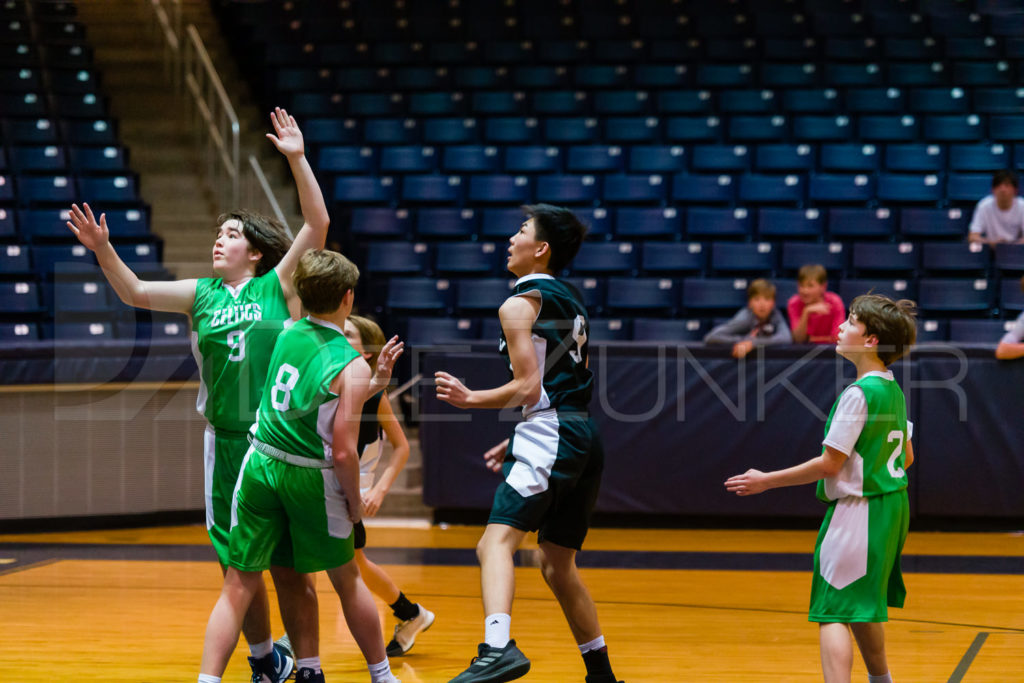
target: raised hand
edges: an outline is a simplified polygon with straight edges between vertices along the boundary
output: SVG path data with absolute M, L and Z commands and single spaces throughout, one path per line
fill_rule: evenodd
M 286 112 L 283 108 L 277 107 L 270 115 L 271 120 L 275 133 L 265 135 L 285 157 L 300 156 L 304 154 L 304 142 L 302 134 L 294 118 Z
M 72 204 L 70 219 L 66 224 L 82 244 L 94 252 L 109 243 L 109 231 L 106 223 L 105 214 L 101 214 L 98 222 L 95 218 L 93 212 L 88 204 L 83 203 L 84 211 L 76 204 Z

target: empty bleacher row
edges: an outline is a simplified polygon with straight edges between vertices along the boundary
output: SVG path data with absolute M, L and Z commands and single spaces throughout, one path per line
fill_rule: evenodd
M 145 278 L 168 278 L 161 264 L 161 241 L 150 232 L 148 207 L 139 198 L 137 177 L 130 167 L 128 150 L 120 143 L 116 119 L 112 118 L 83 24 L 76 21 L 75 3 L 58 0 L 5 0 L 0 7 L 0 341 L 21 341 L 48 338 L 79 340 L 183 335 L 188 330 L 183 320 L 138 315 L 120 303 L 109 289 L 91 252 L 77 242 L 66 226 L 70 203 L 88 201 L 106 213 L 115 247 L 124 260 Z

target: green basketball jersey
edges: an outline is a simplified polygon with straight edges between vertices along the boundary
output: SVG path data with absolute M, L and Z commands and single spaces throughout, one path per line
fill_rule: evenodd
M 527 413 L 550 408 L 585 411 L 590 401 L 593 382 L 592 374 L 587 367 L 589 320 L 586 308 L 579 293 L 570 285 L 545 274 L 523 276 L 515 284 L 512 295 L 532 297 L 540 301 L 540 310 L 531 330 L 539 367 L 543 369 L 541 400 L 536 405 L 527 407 Z M 499 350 L 508 364 L 509 358 L 506 339 L 503 331 L 499 343 Z
M 817 497 L 826 502 L 850 495 L 870 497 L 907 489 L 908 481 L 905 469 L 906 445 L 909 438 L 905 396 L 895 380 L 876 375 L 866 375 L 852 384 L 863 391 L 867 407 L 867 417 L 853 450 L 839 475 L 818 481 Z M 832 407 L 825 429 L 827 436 L 842 395 Z
M 217 431 L 245 435 L 255 418 L 266 377 L 267 369 L 275 342 L 290 315 L 277 273 L 273 270 L 261 276 L 252 278 L 235 290 L 224 284 L 223 278 L 202 278 L 197 281 L 194 304 L 191 312 L 192 326 L 191 339 L 193 354 L 200 369 L 201 384 L 196 408 Z
M 274 351 L 254 433 L 256 439 L 286 453 L 322 460 L 331 458 L 334 418 L 339 397 L 328 389 L 331 382 L 351 361 L 359 357 L 337 326 L 310 316 L 296 323 L 280 335 Z

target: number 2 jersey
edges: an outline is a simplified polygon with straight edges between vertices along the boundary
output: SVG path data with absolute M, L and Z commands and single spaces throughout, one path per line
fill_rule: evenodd
M 272 270 L 261 276 L 252 278 L 236 289 L 227 286 L 221 278 L 201 278 L 197 280 L 195 298 L 191 314 L 192 322 L 191 345 L 200 373 L 200 387 L 196 408 L 216 431 L 244 436 L 255 419 L 276 339 L 291 318 L 276 270 Z
M 547 274 L 531 274 L 518 279 L 511 294 L 536 299 L 541 305 L 531 331 L 533 345 L 539 367 L 543 370 L 541 397 L 536 405 L 523 407 L 525 415 L 552 408 L 567 412 L 585 412 L 591 399 L 593 376 L 587 367 L 589 320 L 585 306 L 579 293 L 571 286 Z M 512 369 L 505 335 L 502 331 L 498 350 Z
M 906 471 L 906 446 L 912 434 L 912 424 L 907 419 L 905 396 L 891 372 L 868 372 L 844 390 L 833 406 L 826 424 L 824 444 L 849 455 L 838 475 L 818 480 L 817 497 L 825 503 L 849 496 L 870 497 L 907 489 L 908 482 Z

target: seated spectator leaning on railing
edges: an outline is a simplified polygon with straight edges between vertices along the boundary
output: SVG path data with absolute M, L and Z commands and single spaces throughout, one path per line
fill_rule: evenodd
M 1018 197 L 1019 181 L 1017 174 L 1010 170 L 1000 170 L 993 174 L 991 194 L 981 199 L 976 206 L 969 229 L 968 239 L 972 242 L 980 242 L 992 245 L 1003 243 L 1024 243 L 1024 199 Z
M 736 358 L 743 358 L 756 346 L 772 344 L 787 344 L 792 342 L 791 334 L 784 317 L 776 306 L 776 286 L 766 279 L 755 279 L 747 289 L 748 305 L 740 310 L 730 320 L 715 327 L 705 336 L 704 341 L 708 344 L 732 344 L 732 355 Z

